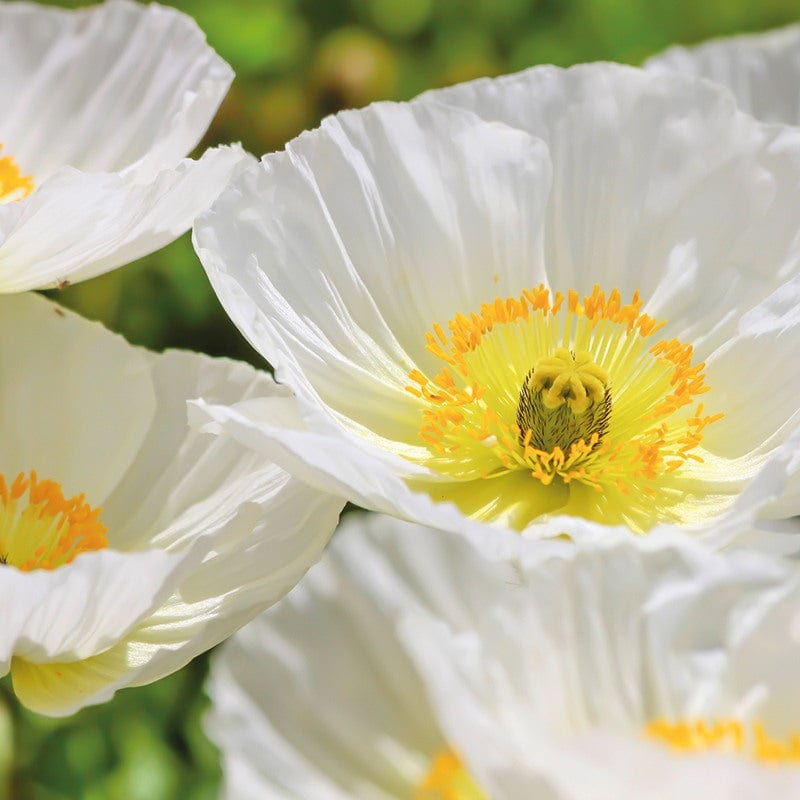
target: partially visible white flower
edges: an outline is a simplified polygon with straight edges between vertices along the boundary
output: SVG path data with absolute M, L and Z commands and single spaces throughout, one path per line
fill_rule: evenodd
M 323 559 L 282 603 L 267 612 L 225 644 L 213 661 L 210 690 L 214 705 L 205 726 L 222 750 L 226 798 L 300 800 L 610 800 L 641 798 L 656 800 L 762 800 L 767 797 L 796 797 L 800 791 L 800 698 L 794 674 L 800 650 L 800 573 L 794 564 L 746 552 L 716 554 L 679 535 L 638 545 L 624 538 L 577 548 L 559 542 L 543 543 L 511 561 L 482 558 L 461 538 L 373 515 L 346 519 Z
M 401 612 L 425 608 L 456 626 L 467 623 L 517 579 L 514 566 L 500 562 L 491 570 L 485 556 L 439 532 L 411 526 L 374 514 L 348 514 L 321 560 L 286 598 L 237 634 L 214 656 L 209 690 L 214 704 L 205 728 L 223 752 L 224 797 L 239 800 L 260 800 L 265 797 L 287 800 L 384 800 L 414 797 L 437 755 L 449 750 L 419 677 L 394 628 Z
M 714 39 L 692 47 L 674 46 L 646 61 L 644 68 L 657 73 L 676 72 L 707 78 L 726 87 L 733 93 L 741 109 L 764 121 L 796 125 L 800 124 L 800 24 L 761 33 Z
M 163 247 L 186 230 L 196 215 L 207 207 L 248 156 L 238 146 L 211 148 L 198 162 L 184 158 L 199 142 L 234 77 L 231 69 L 210 47 L 192 19 L 173 9 L 123 0 L 111 0 L 103 5 L 72 11 L 19 2 L 0 3 L 0 254 L 0 292 L 14 292 L 84 280 Z
M 438 527 L 462 530 L 475 520 L 513 528 L 533 537 L 598 535 L 601 523 L 647 533 L 663 523 L 680 525 L 719 546 L 756 524 L 773 528 L 759 545 L 798 548 L 800 538 L 775 536 L 800 509 L 798 438 L 800 378 L 790 355 L 800 346 L 800 221 L 788 210 L 800 206 L 800 130 L 765 125 L 738 111 L 728 92 L 706 81 L 598 63 L 564 70 L 548 67 L 431 92 L 409 104 L 378 104 L 332 117 L 242 174 L 195 223 L 195 246 L 230 317 L 296 395 L 306 431 L 277 428 L 242 408 L 204 407 L 216 424 L 321 488 L 340 493 L 365 507 Z
M 244 364 L 177 351 L 159 355 L 129 346 L 123 339 L 31 293 L 0 298 L 0 586 L 0 674 L 11 672 L 15 692 L 23 704 L 42 713 L 62 715 L 109 698 L 117 688 L 148 683 L 181 667 L 197 654 L 210 648 L 286 593 L 318 557 L 336 524 L 343 501 L 308 488 L 259 455 L 231 441 L 192 431 L 186 424 L 187 400 L 201 395 L 224 403 L 269 396 L 277 420 L 294 402 L 265 375 Z

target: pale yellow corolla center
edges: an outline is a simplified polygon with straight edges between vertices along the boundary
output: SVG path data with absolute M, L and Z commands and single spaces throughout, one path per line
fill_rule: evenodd
M 102 549 L 108 546 L 105 526 L 99 521 L 100 509 L 94 509 L 86 503 L 83 494 L 66 499 L 59 484 L 51 480 L 40 480 L 34 470 L 27 474 L 21 472 L 9 486 L 4 476 L 0 474 L 0 561 L 24 571 L 40 569 L 55 569 L 71 562 L 82 552 Z
M 2 155 L 2 146 L 0 143 L 0 205 L 22 199 L 31 194 L 34 188 L 32 177 L 22 174 L 16 162 L 11 156 Z
M 724 414 L 707 415 L 697 398 L 707 392 L 703 363 L 693 363 L 693 347 L 678 340 L 655 338 L 664 324 L 641 312 L 643 303 L 637 291 L 626 304 L 616 288 L 607 295 L 598 286 L 583 299 L 572 289 L 565 296 L 541 286 L 514 297 L 482 305 L 479 312 L 455 315 L 445 330 L 437 323 L 427 335 L 427 348 L 442 364 L 441 371 L 431 377 L 414 368 L 407 390 L 422 401 L 420 437 L 429 454 L 420 461 L 453 483 L 436 484 L 440 499 L 460 500 L 456 487 L 470 485 L 485 498 L 480 482 L 492 480 L 497 500 L 487 504 L 479 516 L 499 518 L 510 505 L 526 506 L 528 518 L 556 510 L 612 524 L 624 523 L 639 533 L 662 521 L 681 521 L 673 508 L 682 496 L 681 475 L 688 462 L 703 462 L 698 449 L 705 428 Z
M 469 774 L 460 758 L 453 751 L 447 750 L 435 755 L 431 763 L 431 767 L 416 790 L 414 796 L 414 800 L 488 800 L 488 797 L 477 785 Z
M 644 732 L 647 736 L 685 754 L 711 752 L 732 754 L 758 761 L 775 764 L 800 762 L 800 732 L 789 733 L 785 738 L 774 738 L 767 733 L 762 723 L 757 721 L 745 723 L 735 719 L 724 719 L 711 722 L 691 719 L 677 721 L 657 720 L 647 725 Z

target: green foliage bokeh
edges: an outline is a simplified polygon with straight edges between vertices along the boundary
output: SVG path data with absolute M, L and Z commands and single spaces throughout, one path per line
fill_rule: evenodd
M 212 45 L 236 69 L 237 79 L 201 147 L 236 140 L 256 154 L 280 149 L 287 140 L 340 108 L 358 106 L 380 99 L 406 100 L 424 89 L 544 63 L 564 65 L 587 60 L 612 60 L 636 63 L 674 42 L 691 43 L 710 37 L 764 29 L 794 21 L 800 14 L 797 0 L 707 0 L 703 3 L 687 0 L 181 0 L 175 5 L 196 18 Z M 202 692 L 208 657 L 201 657 L 181 672 L 154 685 L 120 692 L 113 701 L 65 720 L 48 720 L 18 707 L 7 678 L 0 685 L 0 796 L 22 800 L 209 800 L 217 796 L 220 777 L 216 751 L 201 732 L 200 719 L 207 702 Z M 59 301 L 125 335 L 131 342 L 154 348 L 183 347 L 262 363 L 230 324 L 218 304 L 186 235 L 160 252 L 106 276 L 52 293 Z M 62 2 L 70 8 L 87 3 Z

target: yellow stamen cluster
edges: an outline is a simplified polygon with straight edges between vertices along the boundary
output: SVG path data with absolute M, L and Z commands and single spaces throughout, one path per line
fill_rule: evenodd
M 800 733 L 791 733 L 783 740 L 769 737 L 760 721 L 746 724 L 734 719 L 708 721 L 700 720 L 677 721 L 657 720 L 647 725 L 645 732 L 647 736 L 665 744 L 676 750 L 686 753 L 718 752 L 731 753 L 769 763 L 800 763 Z
M 430 770 L 416 791 L 413 800 L 488 800 L 487 796 L 477 786 L 456 754 L 449 750 L 438 754 L 433 759 Z
M 11 202 L 22 199 L 32 193 L 34 186 L 32 178 L 22 174 L 13 157 L 0 155 L 0 204 Z
M 81 552 L 107 548 L 106 528 L 99 522 L 100 509 L 92 509 L 81 494 L 66 500 L 58 483 L 51 480 L 39 480 L 34 470 L 27 475 L 21 472 L 9 486 L 4 477 L 0 474 L 0 560 L 21 570 L 54 569 L 71 562 Z
M 639 532 L 676 516 L 669 510 L 681 492 L 671 476 L 689 461 L 703 462 L 698 450 L 704 428 L 724 415 L 706 415 L 696 397 L 707 392 L 703 363 L 692 364 L 693 347 L 674 339 L 647 342 L 665 325 L 641 311 L 643 303 L 638 292 L 625 304 L 616 288 L 607 295 L 597 286 L 583 299 L 572 289 L 565 295 L 540 286 L 515 297 L 482 305 L 479 312 L 457 315 L 448 324 L 449 334 L 437 322 L 426 336 L 428 350 L 445 365 L 432 379 L 417 369 L 410 371 L 408 391 L 422 401 L 420 436 L 430 454 L 423 463 L 457 482 L 502 478 L 525 470 L 540 488 L 531 483 L 526 491 L 517 479 L 512 490 L 497 484 L 498 500 L 491 513 L 497 515 L 509 503 L 528 507 L 522 522 L 554 508 L 611 523 L 625 522 Z M 541 494 L 541 486 L 559 492 L 548 497 Z M 587 500 L 586 489 L 599 496 Z

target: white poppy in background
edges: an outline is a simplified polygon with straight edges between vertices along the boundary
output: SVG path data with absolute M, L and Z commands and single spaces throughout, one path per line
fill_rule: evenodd
M 766 32 L 715 39 L 691 47 L 675 46 L 647 60 L 643 67 L 654 72 L 678 72 L 710 79 L 728 88 L 734 95 L 740 108 L 761 120 L 775 123 L 800 124 L 800 24 Z
M 205 209 L 247 157 L 239 146 L 210 149 L 197 161 L 183 158 L 198 144 L 234 77 L 231 69 L 210 47 L 192 19 L 172 9 L 122 0 L 112 0 L 104 5 L 72 11 L 16 2 L 0 3 L 0 258 L 0 292 L 6 293 L 67 283 L 92 277 L 161 248 L 187 230 L 196 214 Z
M 226 403 L 271 394 L 275 418 L 294 403 L 268 376 L 240 363 L 184 352 L 150 353 L 30 292 L 0 299 L 0 547 L 0 596 L 4 619 L 0 635 L 0 674 L 11 672 L 15 692 L 23 704 L 42 713 L 61 715 L 109 698 L 118 687 L 146 684 L 178 669 L 199 653 L 213 646 L 287 592 L 319 556 L 336 523 L 344 501 L 306 487 L 256 453 L 230 441 L 192 431 L 186 424 L 186 400 L 201 395 Z
M 499 561 L 490 569 L 488 560 L 458 537 L 408 525 L 377 514 L 347 514 L 322 559 L 282 602 L 239 632 L 213 658 L 208 690 L 214 702 L 205 723 L 207 733 L 221 749 L 225 799 L 258 800 L 266 797 L 297 800 L 384 800 L 416 797 L 413 790 L 422 784 L 435 758 L 449 751 L 420 678 L 396 632 L 395 625 L 401 612 L 426 608 L 453 621 L 454 626 L 474 619 L 518 578 L 513 565 Z
M 195 247 L 228 314 L 297 396 L 304 424 L 279 430 L 253 408 L 203 407 L 214 424 L 307 480 L 367 507 L 440 527 L 462 529 L 467 518 L 503 524 L 536 536 L 597 534 L 597 522 L 645 532 L 665 523 L 681 525 L 721 545 L 756 519 L 770 519 L 769 546 L 793 548 L 797 539 L 776 534 L 800 508 L 796 444 L 800 372 L 791 365 L 800 341 L 800 220 L 800 131 L 770 127 L 738 112 L 728 92 L 705 81 L 602 63 L 564 70 L 548 67 L 432 92 L 410 104 L 378 104 L 332 117 L 244 173 L 194 225 Z
M 617 800 L 636 797 L 651 800 L 761 800 L 766 797 L 796 797 L 800 791 L 800 693 L 795 686 L 795 665 L 800 654 L 800 572 L 791 563 L 750 552 L 715 553 L 676 533 L 670 541 L 636 546 L 626 537 L 576 548 L 564 542 L 545 543 L 513 561 L 485 559 L 457 535 L 436 532 L 377 515 L 346 519 L 322 560 L 284 601 L 235 635 L 213 659 L 210 686 L 213 706 L 205 727 L 223 753 L 224 798 L 300 800 L 490 800 Z

